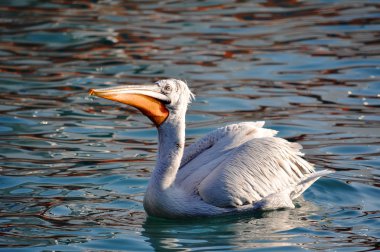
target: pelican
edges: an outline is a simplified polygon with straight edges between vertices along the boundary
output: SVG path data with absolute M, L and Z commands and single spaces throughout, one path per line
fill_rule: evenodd
M 292 201 L 299 196 L 320 177 L 331 172 L 327 170 L 316 172 L 313 166 L 302 158 L 301 145 L 275 136 L 277 131 L 263 128 L 265 122 L 241 122 L 216 129 L 189 146 L 185 148 L 185 116 L 189 103 L 195 98 L 185 82 L 174 79 L 164 79 L 150 85 L 129 85 L 90 90 L 90 95 L 93 95 L 132 106 L 138 109 L 154 123 L 158 131 L 158 151 L 156 164 L 148 184 L 143 203 L 145 210 L 149 216 L 165 218 L 178 218 L 203 217 L 241 213 L 259 210 L 274 210 L 282 208 L 295 208 Z

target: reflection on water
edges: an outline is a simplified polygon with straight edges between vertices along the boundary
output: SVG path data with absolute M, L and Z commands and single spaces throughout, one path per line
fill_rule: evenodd
M 307 202 L 302 202 L 303 206 L 294 212 L 290 211 L 278 211 L 259 213 L 253 215 L 234 217 L 214 218 L 206 220 L 192 221 L 166 221 L 148 218 L 143 225 L 144 230 L 142 233 L 148 240 L 152 247 L 158 250 L 185 248 L 191 246 L 194 250 L 211 248 L 215 250 L 220 249 L 222 250 L 231 249 L 263 248 L 276 246 L 287 247 L 294 249 L 296 246 L 292 240 L 294 235 L 282 231 L 294 230 L 300 230 L 314 224 L 310 221 L 301 220 L 302 217 L 310 215 L 314 211 L 318 211 L 316 207 Z
M 263 248 L 292 251 L 309 249 L 351 251 L 379 249 L 380 225 L 379 180 L 380 154 L 380 111 L 379 6 L 377 1 L 186 1 L 116 1 L 6 0 L 0 2 L 0 140 L 0 249 L 51 250 L 196 250 L 206 251 L 234 249 L 250 250 Z M 280 136 L 302 144 L 309 160 L 321 168 L 335 169 L 336 173 L 315 183 L 297 203 L 297 209 L 207 220 L 169 221 L 147 218 L 142 207 L 142 198 L 156 155 L 156 133 L 149 120 L 130 108 L 86 96 L 89 89 L 124 83 L 144 83 L 167 77 L 186 79 L 197 96 L 187 115 L 187 141 L 191 142 L 216 127 L 234 122 L 252 120 L 266 120 L 269 127 L 280 131 Z

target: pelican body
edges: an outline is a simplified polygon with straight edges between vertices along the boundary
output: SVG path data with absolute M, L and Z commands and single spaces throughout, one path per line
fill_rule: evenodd
M 158 152 L 156 164 L 148 184 L 144 199 L 144 208 L 149 216 L 168 218 L 206 217 L 211 216 L 233 214 L 261 210 L 273 210 L 281 208 L 294 208 L 293 200 L 299 196 L 313 183 L 320 177 L 331 172 L 327 170 L 315 172 L 313 166 L 302 158 L 301 145 L 276 137 L 276 131 L 263 128 L 265 122 L 243 122 L 219 128 L 208 134 L 189 146 L 185 148 L 185 117 L 188 105 L 194 98 L 186 83 L 180 80 L 173 79 L 159 80 L 153 85 L 120 86 L 110 88 L 90 90 L 90 94 L 129 105 L 138 109 L 154 123 L 158 131 Z

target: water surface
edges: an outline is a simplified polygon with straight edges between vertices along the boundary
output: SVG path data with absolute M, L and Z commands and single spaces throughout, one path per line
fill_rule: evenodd
M 110 1 L 11 0 L 0 2 L 0 173 L 0 251 L 109 251 L 114 250 L 137 251 L 163 250 L 192 251 L 238 250 L 245 251 L 292 251 L 315 250 L 342 251 L 368 251 L 380 248 L 380 129 L 380 14 L 378 1 L 186 1 Z M 220 126 L 241 121 L 265 120 L 267 127 L 278 130 L 280 136 L 303 144 L 306 158 L 320 169 L 334 169 L 335 173 L 318 181 L 296 201 L 297 209 L 205 220 L 171 221 L 147 218 L 142 206 L 143 195 L 155 161 L 157 143 L 156 132 L 150 121 L 131 108 L 100 99 L 87 97 L 88 89 L 123 84 L 142 84 L 169 77 L 181 78 L 188 82 L 196 97 L 187 114 L 187 143 Z

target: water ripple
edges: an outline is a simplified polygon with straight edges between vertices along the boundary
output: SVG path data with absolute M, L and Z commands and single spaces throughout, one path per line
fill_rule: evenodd
M 380 138 L 379 131 L 380 113 L 379 6 L 377 1 L 199 1 L 153 1 L 44 1 L 16 0 L 0 2 L 0 23 L 2 30 L 0 41 L 0 175 L 0 250 L 128 250 L 260 250 L 327 250 L 354 251 L 379 249 L 379 238 Z M 133 109 L 87 96 L 88 89 L 122 84 L 147 83 L 166 77 L 186 79 L 197 96 L 187 115 L 187 141 L 191 142 L 219 126 L 239 121 L 266 120 L 268 127 L 280 131 L 279 136 L 302 143 L 308 160 L 316 164 L 317 168 L 328 168 L 336 170 L 335 174 L 320 180 L 298 200 L 296 209 L 236 217 L 186 221 L 166 221 L 148 218 L 143 210 L 142 199 L 156 156 L 156 133 L 150 121 Z

